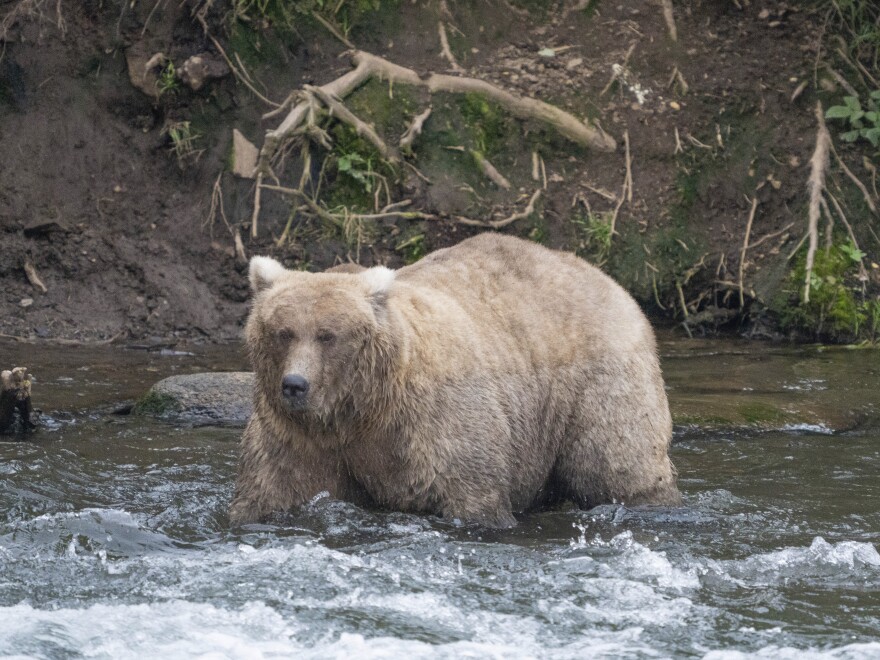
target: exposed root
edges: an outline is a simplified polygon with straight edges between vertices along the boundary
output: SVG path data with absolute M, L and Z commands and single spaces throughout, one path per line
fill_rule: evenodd
M 303 85 L 306 92 L 315 95 L 328 109 L 333 116 L 349 125 L 354 129 L 358 136 L 363 137 L 376 147 L 382 157 L 391 162 L 396 162 L 400 159 L 396 152 L 386 144 L 371 125 L 361 120 L 355 115 L 337 98 L 320 87 L 316 87 L 309 85 Z
M 430 105 L 424 112 L 416 116 L 410 124 L 402 136 L 399 142 L 399 146 L 402 152 L 407 153 L 411 152 L 414 141 L 422 133 L 425 123 L 432 113 L 432 108 Z
M 664 19 L 666 23 L 669 36 L 672 41 L 677 41 L 677 30 L 674 17 L 672 0 L 661 0 L 661 3 Z
M 535 191 L 524 211 L 516 212 L 504 219 L 492 221 L 485 221 L 475 220 L 460 216 L 455 217 L 455 221 L 464 225 L 497 229 L 502 228 L 519 220 L 524 219 L 532 215 L 535 210 L 535 204 L 541 196 L 542 190 L 540 188 Z
M 815 112 L 818 124 L 815 149 L 811 159 L 811 172 L 808 181 L 808 187 L 810 196 L 807 234 L 809 238 L 808 250 L 806 258 L 803 302 L 808 303 L 809 299 L 812 271 L 816 252 L 818 248 L 818 224 L 821 211 L 822 192 L 825 188 L 825 181 L 829 163 L 829 154 L 831 146 L 831 138 L 824 121 L 824 116 L 821 102 L 818 102 Z
M 45 293 L 47 292 L 47 288 L 42 281 L 30 260 L 25 260 L 23 267 L 27 278 L 31 285 Z
M 847 230 L 850 240 L 857 251 L 861 252 L 858 242 L 851 226 L 841 206 L 836 198 L 830 191 L 826 191 L 827 196 L 831 201 L 839 218 L 840 218 Z M 867 282 L 869 278 L 862 258 L 858 260 L 859 270 L 859 279 L 863 284 Z
M 509 190 L 511 186 L 510 182 L 505 178 L 484 155 L 475 150 L 469 150 L 475 162 L 482 173 L 499 187 L 505 190 Z
M 568 113 L 554 106 L 532 98 L 519 97 L 492 84 L 478 79 L 437 74 L 431 74 L 423 78 L 413 70 L 395 64 L 380 57 L 361 51 L 356 51 L 352 54 L 353 70 L 319 88 L 331 97 L 342 99 L 373 77 L 391 82 L 427 88 L 431 92 L 472 93 L 483 94 L 519 118 L 537 120 L 549 124 L 567 138 L 578 144 L 604 151 L 615 151 L 616 141 L 599 128 L 585 123 Z M 282 142 L 302 125 L 309 111 L 309 103 L 304 101 L 295 105 L 277 128 L 267 132 L 260 156 L 260 168 L 266 168 Z
M 326 28 L 333 36 L 347 47 L 351 49 L 355 48 L 354 44 L 344 35 L 338 30 L 338 28 L 321 15 L 318 11 L 313 11 L 312 16 Z
M 877 214 L 877 207 L 866 186 L 852 172 L 838 154 L 832 143 L 829 142 L 830 149 L 841 168 L 847 175 L 850 179 L 859 189 L 862 193 L 865 201 L 867 205 L 873 213 Z
M 438 24 L 438 30 L 441 47 L 441 54 L 449 63 L 452 70 L 458 73 L 465 71 L 457 62 L 450 48 L 444 23 L 441 20 Z
M 626 172 L 621 192 L 618 198 L 617 203 L 612 213 L 610 223 L 610 229 L 612 237 L 616 234 L 616 223 L 620 210 L 625 200 L 631 203 L 632 197 L 632 183 L 631 162 L 629 142 L 628 131 L 624 131 L 624 137 L 626 160 Z
M 751 207 L 747 222 L 743 243 L 741 251 L 738 272 L 739 301 L 740 309 L 744 309 L 744 294 L 743 281 L 746 258 L 747 251 L 749 247 L 749 240 L 752 226 L 758 204 L 758 200 L 755 196 L 751 201 Z

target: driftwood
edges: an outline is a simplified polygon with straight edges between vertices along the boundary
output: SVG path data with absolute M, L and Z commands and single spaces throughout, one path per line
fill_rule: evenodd
M 31 380 L 26 368 L 18 367 L 10 371 L 8 370 L 0 372 L 0 433 L 18 433 L 31 430 L 36 426 L 32 418 L 33 412 L 31 401 Z

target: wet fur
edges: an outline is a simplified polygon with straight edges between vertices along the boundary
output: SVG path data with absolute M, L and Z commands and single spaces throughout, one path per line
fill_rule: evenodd
M 631 297 L 607 276 L 578 258 L 510 237 L 484 233 L 391 274 L 373 270 L 311 274 L 267 268 L 265 281 L 252 269 L 255 297 L 245 336 L 256 376 L 255 411 L 242 439 L 239 473 L 229 517 L 237 524 L 300 505 L 322 491 L 345 500 L 499 526 L 514 525 L 513 513 L 566 497 L 585 507 L 616 501 L 631 504 L 674 504 L 680 501 L 674 469 L 668 457 L 671 421 L 651 327 Z M 311 387 L 306 411 L 290 411 L 281 395 L 280 380 L 290 368 L 307 374 Z M 329 330 L 336 336 L 330 344 L 319 341 Z

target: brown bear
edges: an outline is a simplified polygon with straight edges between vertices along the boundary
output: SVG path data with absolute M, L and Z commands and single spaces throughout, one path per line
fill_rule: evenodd
M 681 502 L 670 457 L 671 420 L 652 329 L 634 300 L 608 276 L 579 258 L 512 237 L 487 232 L 436 252 L 396 272 L 380 266 L 356 272 L 309 273 L 289 270 L 270 258 L 254 257 L 249 265 L 254 302 L 246 327 L 246 343 L 256 375 L 254 412 L 242 438 L 239 472 L 229 516 L 234 523 L 256 521 L 267 514 L 296 507 L 325 490 L 333 497 L 394 510 L 440 514 L 444 518 L 495 526 L 515 525 L 514 513 L 568 498 L 584 508 L 611 502 L 673 505 Z

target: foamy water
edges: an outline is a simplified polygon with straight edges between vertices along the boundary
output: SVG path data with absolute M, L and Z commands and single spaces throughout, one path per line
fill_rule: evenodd
M 40 658 L 585 658 L 880 658 L 880 431 L 869 423 L 844 434 L 812 421 L 765 429 L 689 430 L 678 433 L 673 451 L 685 500 L 683 507 L 652 509 L 605 506 L 586 512 L 567 509 L 521 516 L 515 529 L 498 531 L 456 526 L 431 517 L 369 511 L 321 496 L 297 514 L 276 517 L 268 524 L 232 530 L 225 516 L 236 465 L 236 430 L 175 428 L 143 420 L 75 413 L 28 443 L 0 443 L 0 656 Z M 780 379 L 818 396 L 838 386 L 825 374 L 820 380 L 797 361 L 797 375 Z M 101 391 L 111 388 L 113 378 L 101 377 Z

